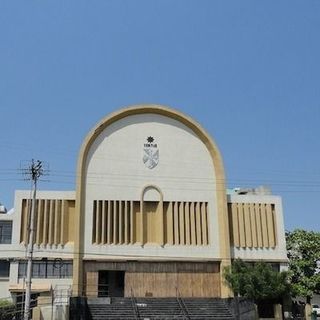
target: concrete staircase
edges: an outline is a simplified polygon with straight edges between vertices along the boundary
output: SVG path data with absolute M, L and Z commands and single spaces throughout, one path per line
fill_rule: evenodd
M 91 320 L 106 320 L 110 319 L 117 320 L 124 320 L 139 319 L 135 314 L 134 306 L 133 302 L 131 298 L 99 298 L 95 299 L 88 299 L 87 303 L 88 303 L 89 314 L 91 315 Z M 102 300 L 101 302 L 98 300 Z
M 187 319 L 184 314 L 184 310 L 182 310 L 178 301 L 176 298 L 137 298 L 137 304 L 140 317 L 139 319 L 161 320 L 178 319 Z
M 142 320 L 167 320 L 176 319 L 203 320 L 208 319 L 217 320 L 233 320 L 234 317 L 222 299 L 189 298 L 184 299 L 170 298 L 112 298 L 110 299 L 103 302 L 98 299 L 88 299 L 88 304 L 89 312 L 92 320 L 106 320 L 110 319 L 117 320 L 129 320 L 133 319 Z
M 217 299 L 195 298 L 186 298 L 182 300 L 185 307 L 189 316 L 189 319 L 196 320 L 196 319 L 200 320 L 209 319 L 229 320 L 234 319 L 234 316 L 226 305 L 222 299 Z

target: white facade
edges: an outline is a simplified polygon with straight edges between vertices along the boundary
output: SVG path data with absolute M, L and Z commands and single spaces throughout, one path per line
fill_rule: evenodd
M 215 174 L 212 159 L 206 147 L 190 129 L 178 121 L 163 116 L 147 114 L 126 117 L 107 127 L 94 142 L 90 149 L 86 166 L 86 191 L 85 244 L 85 259 L 98 259 L 104 255 L 132 257 L 144 257 L 161 259 L 176 258 L 182 259 L 184 258 L 191 259 L 195 258 L 220 259 L 219 247 L 217 209 L 215 194 Z M 92 204 L 94 200 L 106 199 L 111 200 L 125 200 L 140 201 L 143 188 L 149 185 L 155 186 L 160 189 L 163 195 L 163 201 L 191 201 L 208 202 L 210 237 L 208 246 L 197 247 L 175 246 L 166 245 L 163 247 L 146 244 L 143 249 L 139 243 L 130 246 L 124 245 L 97 246 L 91 244 L 92 216 Z M 144 146 L 149 136 L 153 137 L 159 151 L 159 164 L 150 170 L 143 162 Z M 145 195 L 148 200 L 159 201 L 159 194 L 150 192 Z

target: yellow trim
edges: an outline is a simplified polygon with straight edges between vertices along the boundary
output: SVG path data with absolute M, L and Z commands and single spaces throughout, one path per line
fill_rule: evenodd
M 84 246 L 83 241 L 84 226 L 83 219 L 84 215 L 85 173 L 85 164 L 90 147 L 95 140 L 103 131 L 106 127 L 119 120 L 132 115 L 151 113 L 169 117 L 182 123 L 192 130 L 200 139 L 204 143 L 211 155 L 214 166 L 217 184 L 216 196 L 218 213 L 220 255 L 222 258 L 221 263 L 221 267 L 231 264 L 230 255 L 230 250 L 229 231 L 227 209 L 227 202 L 225 188 L 225 179 L 223 163 L 219 150 L 215 143 L 208 133 L 195 121 L 190 117 L 176 110 L 164 106 L 151 104 L 144 104 L 131 106 L 112 113 L 100 121 L 89 133 L 86 137 L 82 145 L 78 159 L 76 196 L 75 219 L 74 223 L 75 227 L 74 243 L 73 292 L 74 295 L 81 295 L 83 288 L 83 270 L 82 259 Z M 221 297 L 225 297 L 229 295 L 229 290 L 224 284 L 222 277 L 221 280 Z M 221 277 L 223 273 L 221 269 Z

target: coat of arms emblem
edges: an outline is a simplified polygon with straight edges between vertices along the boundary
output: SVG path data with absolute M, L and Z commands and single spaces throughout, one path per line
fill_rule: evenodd
M 146 139 L 147 141 L 148 142 L 144 144 L 144 149 L 143 161 L 147 168 L 152 169 L 158 165 L 159 161 L 159 151 L 157 143 L 154 143 L 154 138 L 151 136 L 150 136 Z

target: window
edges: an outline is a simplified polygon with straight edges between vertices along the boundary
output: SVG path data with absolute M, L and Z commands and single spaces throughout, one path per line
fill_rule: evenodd
M 32 272 L 32 277 L 35 278 L 72 278 L 72 270 L 73 266 L 72 261 L 66 261 L 59 259 L 49 260 L 33 261 Z M 25 277 L 27 272 L 27 262 L 24 261 L 19 263 L 18 277 L 21 278 Z
M 10 267 L 10 262 L 5 260 L 0 260 L 0 277 L 9 277 Z
M 11 244 L 12 232 L 12 221 L 0 221 L 0 244 Z

